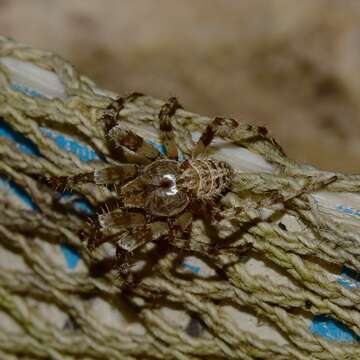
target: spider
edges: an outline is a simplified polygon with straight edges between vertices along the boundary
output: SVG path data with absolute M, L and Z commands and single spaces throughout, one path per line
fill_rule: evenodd
M 70 176 L 52 177 L 52 183 L 56 185 L 63 184 L 69 185 L 87 183 L 94 183 L 98 185 L 113 185 L 119 200 L 119 206 L 113 210 L 98 214 L 92 229 L 88 234 L 88 247 L 94 248 L 105 242 L 115 243 L 118 258 L 122 264 L 122 272 L 128 272 L 129 264 L 129 257 L 146 243 L 164 238 L 170 241 L 181 236 L 190 230 L 194 215 L 204 203 L 212 207 L 230 187 L 234 173 L 232 168 L 227 162 L 206 158 L 206 151 L 220 128 L 236 128 L 238 124 L 235 120 L 216 117 L 206 128 L 193 148 L 190 158 L 180 161 L 173 129 L 170 120 L 181 107 L 176 98 L 171 98 L 162 106 L 158 115 L 161 142 L 165 149 L 165 155 L 160 153 L 157 148 L 130 130 L 125 128 L 120 124 L 116 124 L 116 120 L 125 101 L 135 99 L 139 94 L 134 94 L 126 98 L 121 98 L 113 101 L 106 110 L 102 119 L 114 145 L 124 147 L 144 159 L 145 165 L 126 163 L 109 166 L 102 169 Z

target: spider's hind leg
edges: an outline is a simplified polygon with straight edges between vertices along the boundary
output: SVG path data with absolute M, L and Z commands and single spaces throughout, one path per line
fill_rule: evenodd
M 170 119 L 173 117 L 177 110 L 177 109 L 182 108 L 176 98 L 172 97 L 162 106 L 158 116 L 159 117 L 160 139 L 166 150 L 167 157 L 174 160 L 178 160 L 178 152 L 173 129 Z

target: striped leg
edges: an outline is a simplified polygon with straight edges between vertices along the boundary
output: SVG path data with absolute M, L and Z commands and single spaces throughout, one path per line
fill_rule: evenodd
M 174 247 L 183 250 L 193 252 L 193 247 L 190 242 L 190 238 L 186 238 L 183 234 L 190 232 L 193 219 L 193 216 L 191 212 L 185 212 L 180 214 L 174 222 L 171 227 L 169 235 L 169 243 Z
M 149 241 L 157 240 L 160 237 L 168 233 L 169 229 L 167 222 L 162 222 L 160 221 L 147 224 L 145 215 L 139 212 L 129 212 L 122 209 L 116 209 L 116 210 L 98 215 L 97 221 L 93 224 L 89 225 L 94 229 L 90 231 L 89 238 L 92 236 L 92 232 L 96 229 L 100 234 L 96 233 L 97 239 L 95 242 L 97 246 L 105 242 L 115 242 L 117 246 L 126 251 L 131 252 L 135 250 L 142 245 Z
M 157 158 L 160 154 L 156 148 L 150 144 L 145 142 L 142 137 L 129 130 L 123 128 L 122 124 L 117 124 L 121 111 L 124 107 L 126 102 L 131 102 L 144 95 L 140 93 L 133 93 L 123 98 L 119 98 L 111 102 L 103 114 L 102 120 L 104 123 L 105 129 L 109 137 L 112 141 L 112 146 L 123 146 L 134 152 L 151 160 Z
M 179 249 L 184 250 L 195 255 L 201 256 L 205 255 L 208 257 L 215 259 L 220 253 L 229 252 L 238 252 L 239 249 L 223 248 L 218 244 L 210 244 L 194 239 L 191 241 L 183 236 L 186 232 L 190 232 L 193 218 L 191 212 L 185 212 L 177 218 L 170 231 L 169 241 L 171 245 Z
M 171 227 L 170 233 L 170 237 L 173 238 L 179 238 L 185 231 L 189 230 L 190 227 L 192 223 L 193 217 L 191 212 L 184 212 L 178 216 L 174 222 Z
M 220 132 L 224 136 L 229 139 L 234 139 L 237 143 L 241 142 L 246 143 L 252 141 L 260 140 L 269 142 L 278 149 L 279 152 L 284 155 L 284 152 L 275 139 L 268 135 L 268 131 L 265 127 L 246 124 L 237 121 L 237 120 L 230 118 L 223 118 L 217 117 L 207 126 L 194 148 L 192 156 L 194 158 L 204 154 L 216 135 Z
M 169 227 L 167 222 L 158 221 L 151 223 L 128 230 L 117 242 L 118 247 L 129 252 L 131 252 L 135 250 L 146 243 L 150 241 L 154 241 L 165 235 L 169 232 Z
M 194 159 L 204 154 L 218 132 L 221 128 L 225 128 L 227 132 L 231 132 L 232 130 L 237 128 L 239 124 L 236 120 L 229 118 L 223 118 L 217 117 L 207 126 L 194 148 L 192 156 Z
M 125 97 L 120 97 L 112 101 L 111 102 L 105 110 L 100 120 L 104 123 L 104 126 L 107 133 L 116 125 L 119 118 L 120 111 L 124 108 L 125 104 L 125 103 L 134 101 L 138 98 L 142 96 L 143 96 L 143 94 L 135 92 Z
M 154 146 L 147 142 L 140 136 L 128 129 L 124 129 L 122 125 L 120 124 L 115 126 L 109 131 L 109 135 L 115 144 L 119 146 L 123 146 L 137 154 L 148 159 L 152 161 L 159 157 L 160 153 Z
M 79 234 L 81 241 L 86 241 L 87 248 L 92 251 L 101 245 L 105 243 L 115 243 L 123 235 L 126 230 L 125 229 L 108 231 L 104 232 L 98 227 L 96 222 L 89 224 L 87 228 L 81 230 Z
M 163 105 L 158 115 L 159 119 L 160 137 L 161 142 L 164 146 L 166 150 L 167 157 L 174 160 L 178 160 L 178 152 L 173 129 L 170 120 L 181 106 L 178 102 L 176 98 L 173 97 L 168 100 L 168 102 Z
M 58 176 L 52 177 L 48 180 L 49 184 L 53 189 L 58 190 L 65 190 L 71 188 L 76 185 L 87 183 L 94 183 L 98 185 L 115 184 L 122 184 L 136 177 L 138 173 L 139 169 L 137 165 L 133 164 L 121 164 L 119 165 L 111 166 L 101 169 L 90 172 L 77 174 L 72 176 Z
M 136 212 L 129 212 L 122 209 L 116 209 L 116 210 L 98 215 L 98 221 L 100 226 L 104 231 L 116 229 L 121 229 L 126 228 L 124 229 L 132 228 L 144 225 L 146 222 L 146 218 L 142 213 Z
M 106 242 L 116 244 L 128 230 L 143 225 L 146 221 L 144 214 L 133 212 L 128 212 L 121 209 L 117 209 L 113 211 L 99 214 L 96 220 L 89 224 L 88 228 L 82 232 L 82 236 L 87 243 L 89 249 L 93 249 Z
M 141 227 L 137 227 L 128 231 L 129 232 L 123 234 L 117 242 L 117 268 L 125 281 L 125 285 L 132 286 L 136 286 L 140 283 L 141 279 L 132 272 L 131 273 L 131 268 L 134 263 L 133 258 L 133 251 L 148 242 L 157 240 L 168 233 L 169 229 L 167 222 L 152 222 L 154 223 L 147 224 Z M 147 270 L 150 271 L 154 264 Z

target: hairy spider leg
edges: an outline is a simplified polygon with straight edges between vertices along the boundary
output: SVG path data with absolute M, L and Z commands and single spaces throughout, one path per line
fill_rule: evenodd
M 334 175 L 322 177 L 309 177 L 298 189 L 287 192 L 289 193 L 284 194 L 277 190 L 268 190 L 268 197 L 263 200 L 258 201 L 255 208 L 270 207 L 277 204 L 289 204 L 294 200 L 304 195 L 310 194 L 324 189 L 329 185 L 337 181 L 338 176 Z
M 110 229 L 119 228 L 117 229 L 126 228 L 130 228 L 140 226 L 147 222 L 144 214 L 137 212 L 131 212 L 121 209 L 117 209 L 110 212 L 103 213 L 98 216 L 98 221 L 101 228 L 105 230 Z
M 83 173 L 78 174 L 71 176 L 57 176 L 51 177 L 48 181 L 52 188 L 56 190 L 63 190 L 71 188 L 75 185 L 89 183 L 94 183 L 98 185 L 117 184 L 123 184 L 137 176 L 139 171 L 139 167 L 134 164 L 118 164 L 120 165 L 109 166 L 102 169 L 98 169 L 94 171 Z
M 125 250 L 118 246 L 116 248 L 116 263 L 115 267 L 119 274 L 122 278 L 124 282 L 121 287 L 129 286 L 133 285 L 135 282 L 134 277 L 130 270 L 132 266 L 133 266 L 135 262 L 134 260 L 134 256 L 129 252 Z
M 202 155 L 204 155 L 207 149 L 221 128 L 225 128 L 228 133 L 237 128 L 239 124 L 236 120 L 230 118 L 226 118 L 216 117 L 213 121 L 209 123 L 201 135 L 193 150 L 192 158 L 196 158 Z
M 158 117 L 159 118 L 160 138 L 161 143 L 163 144 L 166 150 L 166 154 L 169 159 L 178 160 L 178 151 L 175 139 L 173 128 L 170 120 L 176 113 L 177 109 L 182 108 L 175 97 L 171 97 L 161 108 Z
M 135 285 L 141 281 L 141 279 L 135 280 L 135 276 L 131 273 L 130 269 L 134 263 L 134 253 L 133 251 L 142 246 L 148 242 L 157 240 L 169 232 L 169 227 L 167 222 L 157 221 L 158 222 L 149 223 L 140 227 L 137 227 L 130 229 L 125 233 L 123 233 L 117 241 L 116 251 L 117 263 L 117 267 L 120 273 L 127 285 Z
M 111 101 L 110 103 L 105 110 L 102 117 L 100 119 L 104 124 L 105 130 L 107 133 L 116 125 L 118 120 L 119 120 L 121 110 L 122 110 L 127 102 L 132 102 L 136 100 L 138 98 L 145 95 L 135 92 L 131 94 L 124 97 L 119 97 Z
M 140 213 L 130 212 L 120 209 L 116 209 L 116 210 L 109 212 L 98 214 L 98 216 L 94 223 L 89 224 L 87 231 L 83 231 L 87 241 L 88 248 L 93 249 L 99 246 L 105 242 L 109 242 L 115 244 L 127 230 L 133 227 L 142 226 L 146 221 L 145 216 Z
M 190 231 L 193 219 L 193 214 L 189 211 L 185 211 L 177 217 L 172 225 L 170 230 L 168 239 L 170 244 L 176 248 L 190 252 L 194 252 L 194 245 L 190 243 L 190 238 L 186 239 L 182 238 L 182 236 L 185 232 Z M 196 242 L 195 248 L 196 248 L 195 252 L 202 253 L 203 247 L 199 248 L 200 243 Z
M 192 212 L 184 212 L 176 219 L 173 225 L 170 230 L 169 243 L 177 249 L 184 250 L 194 255 L 199 255 L 201 256 L 205 254 L 209 257 L 216 259 L 216 256 L 222 252 L 230 251 L 234 251 L 234 249 L 229 248 L 223 248 L 218 244 L 210 244 L 200 241 L 193 239 L 185 239 L 181 237 L 184 233 L 190 230 L 193 219 Z
M 239 224 L 243 228 L 246 220 L 240 217 L 242 214 L 248 212 L 253 209 L 258 210 L 262 208 L 272 207 L 274 205 L 282 204 L 288 208 L 296 211 L 301 217 L 303 212 L 297 212 L 300 210 L 304 210 L 304 208 L 299 209 L 297 204 L 292 202 L 301 196 L 322 190 L 331 184 L 337 181 L 338 177 L 335 175 L 331 175 L 323 178 L 309 178 L 298 190 L 289 192 L 287 195 L 281 194 L 278 190 L 270 191 L 268 197 L 244 208 L 245 207 L 236 207 L 222 211 L 219 211 L 213 215 L 215 226 L 224 220 L 233 224 Z M 248 219 L 249 223 L 255 220 L 253 219 Z M 273 216 L 272 212 L 269 216 Z
M 117 240 L 123 235 L 126 230 L 124 229 L 120 229 L 103 231 L 103 229 L 99 229 L 95 224 L 88 224 L 88 228 L 81 231 L 80 235 L 82 241 L 86 241 L 87 248 L 92 251 L 104 243 L 111 243 L 116 244 Z
M 129 252 L 132 252 L 141 246 L 150 241 L 155 241 L 169 232 L 169 226 L 167 222 L 163 221 L 158 221 L 150 223 L 130 229 L 124 234 L 121 237 L 117 242 L 117 246 Z
M 170 233 L 170 238 L 178 238 L 190 227 L 192 223 L 193 217 L 192 213 L 190 211 L 186 211 L 177 216 L 175 220 L 171 226 Z
M 196 158 L 204 155 L 207 149 L 219 131 L 226 137 L 231 139 L 236 138 L 236 142 L 249 142 L 250 140 L 259 139 L 269 142 L 275 146 L 282 155 L 285 155 L 284 151 L 274 138 L 270 137 L 266 128 L 262 126 L 258 126 L 245 124 L 231 118 L 227 118 L 217 117 L 206 127 L 200 138 L 194 148 L 192 158 Z
M 123 146 L 132 151 L 136 154 L 146 158 L 151 161 L 152 161 L 159 157 L 160 153 L 154 146 L 147 142 L 140 136 L 136 134 L 132 131 L 124 128 L 121 124 L 115 126 L 109 131 L 109 135 L 115 144 L 119 146 Z
M 282 204 L 286 208 L 297 213 L 300 217 L 306 221 L 303 214 L 300 210 L 311 210 L 311 204 L 303 201 L 298 204 L 295 200 L 309 194 L 326 189 L 327 186 L 337 181 L 338 176 L 334 175 L 331 175 L 327 177 L 316 177 L 307 179 L 305 183 L 297 190 L 291 191 L 287 194 L 281 194 L 279 190 L 276 190 L 270 194 L 270 197 L 264 200 L 262 203 L 264 207 L 276 204 Z

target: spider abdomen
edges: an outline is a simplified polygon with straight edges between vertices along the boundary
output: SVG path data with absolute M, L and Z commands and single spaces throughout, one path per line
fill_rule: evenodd
M 178 182 L 179 186 L 195 197 L 200 200 L 209 200 L 213 199 L 219 195 L 230 186 L 233 176 L 233 170 L 227 162 L 211 159 L 205 159 L 201 160 L 195 159 L 197 160 L 186 160 L 180 164 L 180 174 Z

